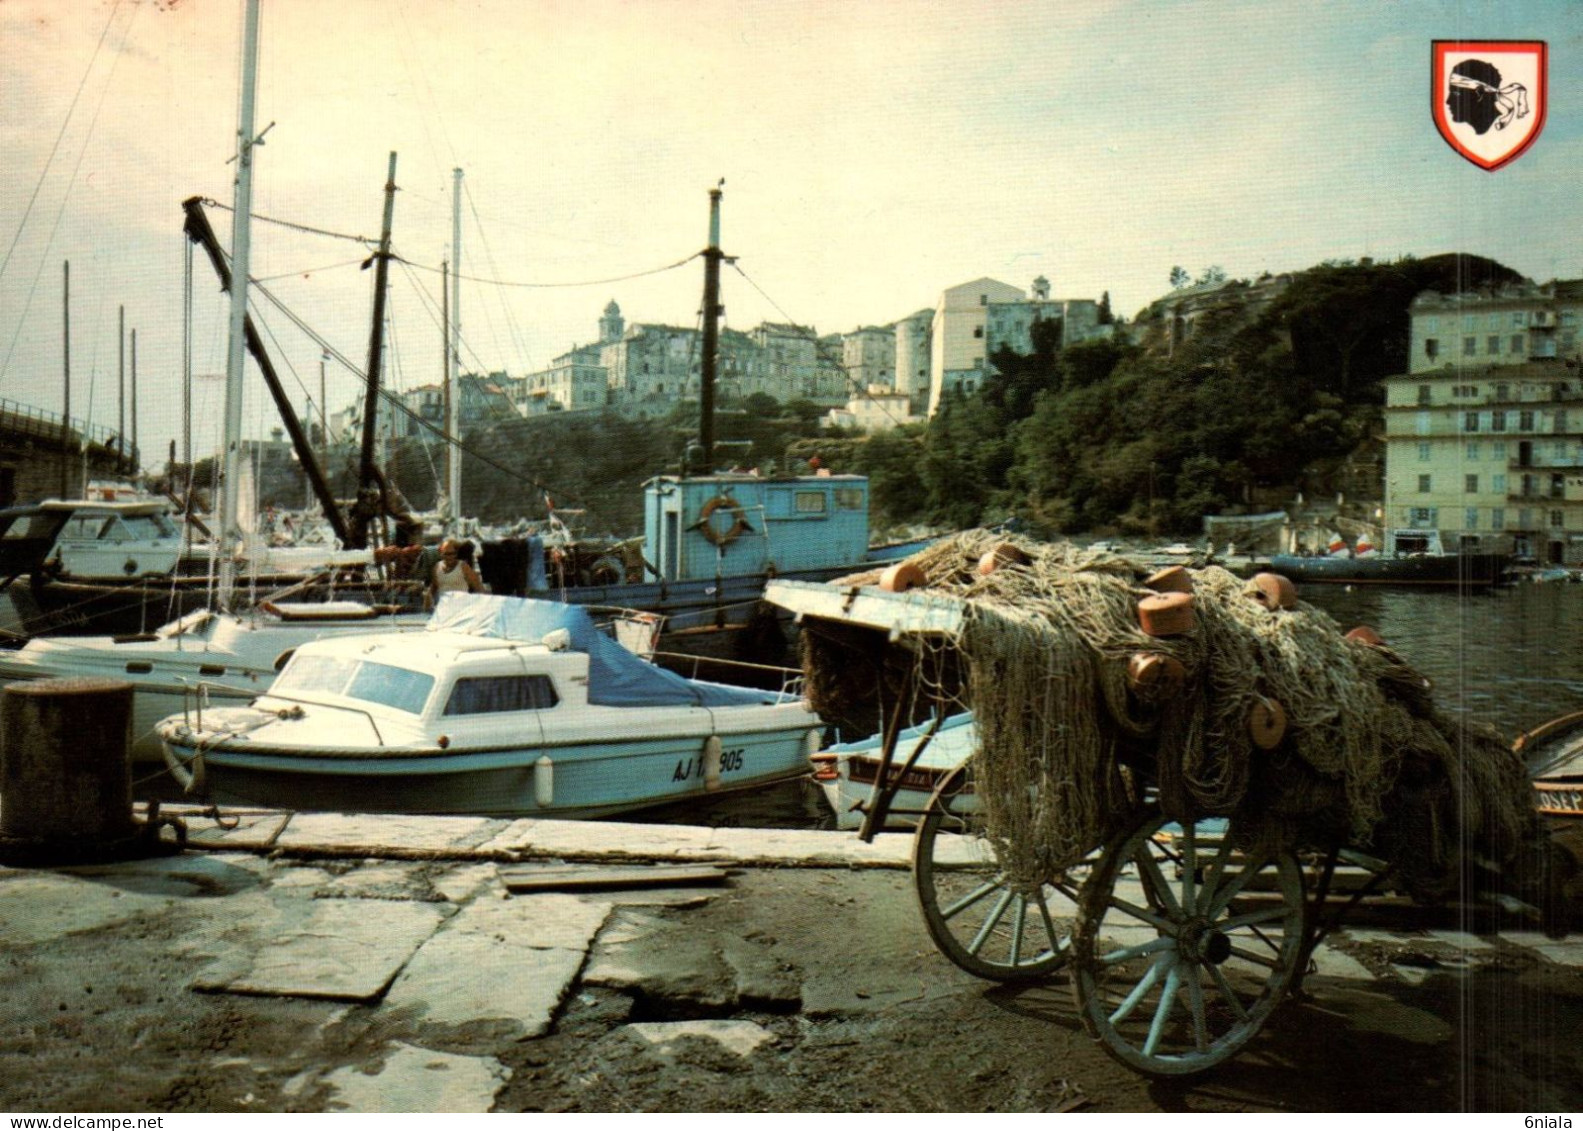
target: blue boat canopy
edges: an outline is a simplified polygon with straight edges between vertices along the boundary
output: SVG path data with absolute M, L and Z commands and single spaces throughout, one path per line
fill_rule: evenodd
M 560 602 L 482 594 L 448 592 L 441 595 L 427 627 L 429 631 L 445 631 L 538 644 L 555 631 L 564 629 L 570 638 L 569 649 L 589 654 L 589 702 L 596 705 L 631 707 L 671 705 L 727 706 L 747 704 L 775 704 L 793 699 L 780 693 L 691 680 L 639 658 L 599 630 L 585 608 Z

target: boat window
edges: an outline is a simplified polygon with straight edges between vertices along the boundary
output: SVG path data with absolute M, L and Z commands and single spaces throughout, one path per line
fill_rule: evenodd
M 60 536 L 65 539 L 80 540 L 96 540 L 104 536 L 109 530 L 114 522 L 114 516 L 108 517 L 101 515 L 74 515 L 65 524 Z
M 543 675 L 515 675 L 499 677 L 477 677 L 458 679 L 443 712 L 447 715 L 459 715 L 549 709 L 559 702 L 551 678 Z
M 796 514 L 823 514 L 826 510 L 826 494 L 822 491 L 796 491 L 794 498 L 794 509 Z
M 333 694 L 343 694 L 356 666 L 355 661 L 333 657 L 297 654 L 275 682 L 272 690 L 284 692 L 318 691 Z
M 361 662 L 346 691 L 347 696 L 416 714 L 422 711 L 434 683 L 433 677 L 427 674 L 381 664 Z
M 176 533 L 176 529 L 166 515 L 156 513 L 121 516 L 121 524 L 125 531 L 117 531 L 117 536 L 140 540 L 173 537 Z
M 430 675 L 384 664 L 346 658 L 297 653 L 270 689 L 276 693 L 307 693 L 341 695 L 415 714 L 422 711 L 435 680 Z
M 837 509 L 846 510 L 861 510 L 863 506 L 863 492 L 860 488 L 852 487 L 836 488 L 834 492 Z

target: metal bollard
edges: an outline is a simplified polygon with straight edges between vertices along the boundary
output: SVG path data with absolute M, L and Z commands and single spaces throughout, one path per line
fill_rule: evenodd
M 68 678 L 10 684 L 0 691 L 0 862 L 42 864 L 125 859 L 161 850 L 157 823 L 142 825 L 133 819 L 130 759 L 132 686 L 122 679 Z

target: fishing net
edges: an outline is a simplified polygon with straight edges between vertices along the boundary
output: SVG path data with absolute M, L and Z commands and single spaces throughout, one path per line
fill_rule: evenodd
M 1216 566 L 1189 569 L 1194 625 L 1178 635 L 1149 635 L 1139 621 L 1148 568 L 1113 553 L 972 530 L 937 543 L 907 561 L 923 574 L 925 591 L 962 600 L 962 627 L 949 634 L 904 634 L 894 640 L 827 620 L 805 622 L 804 663 L 815 709 L 850 726 L 914 721 L 928 711 L 975 713 L 975 789 L 1001 864 L 1018 880 L 1032 883 L 1067 868 L 1108 838 L 1133 812 L 1146 784 L 1173 821 L 1234 817 L 1244 837 L 1289 845 L 1345 844 L 1367 849 L 1394 864 L 1403 886 L 1417 898 L 1439 901 L 1458 886 L 1461 864 L 1471 856 L 1497 870 L 1543 854 L 1543 838 L 1522 761 L 1494 732 L 1466 726 L 1437 712 L 1427 681 L 1387 648 L 1348 638 L 1332 618 L 1308 604 L 1273 609 L 1247 595 L 1247 582 Z M 1179 665 L 1177 679 L 1145 687 L 1129 676 L 1129 662 L 1139 655 L 1166 656 Z M 1270 749 L 1257 742 L 1249 718 L 1271 707 L 1284 713 L 1284 732 Z M 875 571 L 838 581 L 845 586 L 877 584 L 882 573 Z M 985 574 L 979 562 L 999 548 L 1005 560 Z

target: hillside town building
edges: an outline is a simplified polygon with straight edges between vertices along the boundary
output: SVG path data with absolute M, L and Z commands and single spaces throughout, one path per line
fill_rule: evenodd
M 1386 379 L 1386 476 L 1383 522 L 1387 529 L 1439 530 L 1444 546 L 1468 545 L 1532 556 L 1541 562 L 1572 567 L 1583 565 L 1583 367 L 1575 331 L 1583 311 L 1583 280 L 1509 286 L 1493 293 L 1450 295 L 1422 293 L 1412 303 L 1410 373 Z

